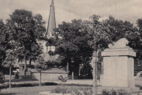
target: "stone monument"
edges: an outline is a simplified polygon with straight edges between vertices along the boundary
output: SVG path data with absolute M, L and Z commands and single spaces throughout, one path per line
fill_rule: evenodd
M 113 87 L 120 87 L 133 88 L 135 86 L 134 79 L 134 58 L 136 55 L 136 54 L 133 50 L 133 49 L 126 45 L 128 45 L 128 40 L 124 38 L 121 39 L 115 43 L 108 46 L 110 47 L 102 52 L 103 62 L 103 75 L 101 80 L 102 86 Z

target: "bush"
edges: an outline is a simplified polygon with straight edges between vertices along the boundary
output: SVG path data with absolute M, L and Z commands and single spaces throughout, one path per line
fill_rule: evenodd
M 5 86 L 2 84 L 5 82 L 5 78 L 3 73 L 1 71 L 0 74 L 0 90 L 4 88 Z
M 93 87 L 57 87 L 57 88 L 51 91 L 51 93 L 62 93 L 63 95 L 66 94 L 70 93 L 72 95 L 93 95 L 92 88 Z M 121 89 L 117 90 L 112 90 L 114 89 L 110 90 L 102 90 L 102 94 L 98 94 L 101 95 L 132 95 L 126 90 Z
M 129 95 L 131 94 L 124 90 L 119 89 L 121 90 L 113 90 L 107 91 L 109 90 L 104 90 L 102 91 L 102 95 Z
M 70 93 L 72 95 L 92 95 L 92 89 L 90 88 L 78 88 L 74 87 L 70 88 L 65 88 L 57 87 L 57 88 L 51 91 L 51 93 L 61 93 L 66 94 Z
M 0 73 L 0 84 L 4 83 L 5 80 L 4 75 L 1 71 Z

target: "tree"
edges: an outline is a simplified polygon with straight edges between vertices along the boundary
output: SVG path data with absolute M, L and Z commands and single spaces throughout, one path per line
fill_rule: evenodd
M 36 65 L 36 69 L 37 69 L 40 75 L 39 84 L 40 87 L 42 84 L 42 80 L 41 82 L 42 78 L 42 70 L 44 70 L 44 67 L 43 67 L 45 63 L 45 62 L 42 56 L 39 56 L 37 62 L 38 60 L 38 64 Z
M 7 38 L 8 34 L 6 30 L 6 26 L 2 20 L 0 20 L 0 67 L 1 67 L 4 60 L 6 56 L 6 52 L 5 52 L 8 48 L 8 44 L 9 46 L 8 41 L 8 36 Z
M 110 16 L 110 17 L 102 22 L 105 26 L 107 26 L 109 31 L 107 31 L 109 35 L 110 35 L 113 42 L 114 42 L 120 39 L 121 38 L 127 38 L 129 41 L 129 46 L 135 49 L 138 48 L 136 49 L 140 48 L 140 40 L 139 42 L 140 38 L 140 33 L 137 27 L 132 24 L 132 23 L 128 21 L 124 21 L 119 19 L 115 19 L 114 17 Z
M 37 57 L 40 53 L 41 55 L 41 50 L 38 45 L 37 40 L 43 37 L 43 34 L 45 31 L 44 23 L 41 15 L 37 15 L 33 16 L 32 12 L 26 10 L 19 9 L 15 10 L 12 14 L 11 16 L 10 14 L 10 18 L 7 23 L 9 26 L 10 30 L 9 30 L 12 36 L 12 39 L 19 44 L 20 49 L 17 50 L 18 58 L 20 62 L 21 59 L 21 61 L 25 60 L 25 71 L 27 67 L 27 61 L 28 59 L 30 63 L 28 64 L 31 64 L 31 61 L 37 59 Z
M 60 54 L 62 57 L 63 55 L 66 61 L 66 64 L 69 63 L 69 67 L 70 71 L 75 72 L 76 76 L 78 76 L 78 72 L 80 62 L 81 63 L 90 63 L 87 61 L 89 61 L 93 51 L 93 49 L 90 45 L 92 44 L 90 44 L 93 39 L 93 38 L 89 32 L 88 34 L 88 28 L 86 24 L 87 22 L 80 20 L 73 20 L 72 22 L 68 23 L 64 22 L 60 25 L 59 26 L 56 30 L 56 31 L 58 35 L 58 37 L 61 37 L 57 40 L 56 47 L 57 52 L 56 50 L 56 52 Z M 72 62 L 73 61 L 75 62 Z M 71 75 L 71 72 L 70 73 Z
M 128 21 L 123 21 L 115 18 L 111 16 L 107 19 L 102 21 L 100 21 L 100 16 L 95 15 L 91 16 L 89 21 L 75 20 L 69 23 L 64 22 L 56 29 L 57 33 L 60 38 L 57 42 L 57 52 L 64 56 L 68 63 L 69 61 L 71 66 L 72 65 L 74 64 L 70 62 L 70 59 L 80 59 L 78 60 L 82 63 L 90 63 L 90 62 L 92 58 L 92 54 L 94 55 L 95 59 L 93 62 L 94 64 L 93 68 L 94 86 L 94 91 L 96 88 L 96 80 L 101 69 L 99 69 L 101 65 L 100 52 L 109 46 L 107 45 L 125 37 L 126 38 L 130 41 L 129 46 L 136 48 L 140 47 L 141 46 L 137 43 L 135 42 L 139 42 L 140 38 L 140 34 L 138 31 L 137 27 L 134 27 L 134 25 Z M 77 64 L 75 62 L 74 67 L 76 66 L 77 68 Z M 75 61 L 78 63 L 80 62 Z M 139 23 L 141 23 L 140 20 Z M 142 26 L 142 25 L 138 25 L 141 26 Z M 137 36 L 132 36 L 135 35 Z
M 134 48 L 141 49 L 142 45 L 142 19 L 138 19 L 137 22 L 137 33 L 136 31 L 137 34 L 131 34 L 131 38 L 133 36 L 134 39 L 135 38 L 133 41 L 132 45 Z M 132 35 L 136 35 L 134 36 Z
M 93 52 L 93 50 L 96 58 L 99 50 L 99 49 L 103 49 L 108 46 L 106 45 L 111 42 L 111 37 L 107 31 L 110 29 L 103 24 L 104 23 L 99 22 L 99 16 L 92 16 L 90 21 L 74 20 L 70 23 L 63 22 L 63 24 L 58 27 L 56 31 L 57 31 L 60 38 L 57 43 L 57 50 L 61 55 L 65 56 L 66 60 L 71 64 L 68 65 L 73 66 L 73 67 L 69 69 L 71 70 L 73 69 L 78 70 L 78 69 L 74 67 L 79 67 L 78 66 L 79 62 L 74 59 L 79 59 L 80 62 L 85 64 L 86 63 L 90 63 Z M 93 71 L 94 87 L 93 91 L 96 93 L 96 82 L 97 78 L 96 74 L 97 66 L 97 58 L 92 62 L 96 65 L 93 66 Z M 76 62 L 72 62 L 72 58 L 74 61 Z
M 7 65 L 5 66 L 9 67 L 9 88 L 11 88 L 11 83 L 12 77 L 11 79 L 12 75 L 12 68 L 15 63 L 14 60 L 15 62 L 15 56 L 14 51 L 10 50 L 8 50 L 7 53 L 6 60 L 5 58 L 4 65 Z
M 11 41 L 12 43 L 11 37 L 12 37 L 10 32 L 10 28 L 9 28 L 7 23 L 4 23 L 1 19 L 0 22 L 0 69 L 1 67 L 0 72 L 3 72 L 4 74 L 8 72 L 7 71 L 4 66 L 4 63 L 6 59 L 7 55 L 7 50 L 12 49 L 13 45 L 12 47 Z
M 92 46 L 94 49 L 92 61 L 93 73 L 93 90 L 92 88 L 93 92 L 93 95 L 96 95 L 97 93 L 97 81 L 98 67 L 97 69 L 98 65 L 98 61 L 99 57 L 98 59 L 99 52 L 100 52 L 105 48 L 107 47 L 108 43 L 111 43 L 112 42 L 111 35 L 107 32 L 109 32 L 109 28 L 101 22 L 99 20 L 100 17 L 96 15 L 94 15 L 91 17 L 91 21 L 89 25 L 90 27 L 91 28 L 87 31 L 91 32 L 91 33 L 93 36 Z
M 121 38 L 126 38 L 128 39 L 130 43 L 129 42 L 129 46 L 133 47 L 135 49 L 139 47 L 139 46 L 141 46 L 136 43 L 139 42 L 139 33 L 136 26 L 135 28 L 134 25 L 128 21 L 124 21 L 116 19 L 115 18 L 110 16 L 109 18 L 103 21 L 99 21 L 99 16 L 98 16 L 95 15 L 90 18 L 92 19 L 90 25 L 91 27 L 92 25 L 92 29 L 90 29 L 93 33 L 94 38 L 93 42 L 94 46 L 94 58 L 95 58 L 93 62 L 94 63 L 93 66 L 93 70 L 94 88 L 93 86 L 94 95 L 96 95 L 97 89 L 97 82 L 96 84 L 97 77 L 99 73 L 98 69 L 99 65 L 102 62 L 99 62 L 101 57 L 99 57 L 101 51 L 108 47 L 108 44 L 112 43 L 120 39 Z

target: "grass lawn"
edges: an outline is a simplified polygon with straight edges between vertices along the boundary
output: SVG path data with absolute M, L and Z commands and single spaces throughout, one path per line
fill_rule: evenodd
M 38 87 L 40 86 L 28 87 L 18 87 L 9 89 L 9 88 L 1 90 L 1 91 L 0 95 L 39 95 L 39 92 L 51 91 L 58 88 L 65 88 L 69 89 L 76 88 L 74 89 L 84 88 L 88 88 L 88 86 L 69 86 L 59 85 L 56 85 L 52 86 L 44 86 Z M 91 88 L 90 86 L 89 88 Z

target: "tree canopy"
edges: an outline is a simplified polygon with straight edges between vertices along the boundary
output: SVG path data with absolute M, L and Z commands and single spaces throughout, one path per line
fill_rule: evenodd
M 76 67 L 78 68 L 80 63 L 87 64 L 91 62 L 93 51 L 97 51 L 99 49 L 103 50 L 108 47 L 108 44 L 112 43 L 120 39 L 121 38 L 126 38 L 130 41 L 129 46 L 130 46 L 135 49 L 140 50 L 142 47 L 142 19 L 138 19 L 137 21 L 137 25 L 135 25 L 131 22 L 118 19 L 115 18 L 111 16 L 108 18 L 104 20 L 100 20 L 101 17 L 96 15 L 92 15 L 89 20 L 80 20 L 82 19 L 76 20 L 77 19 L 70 21 L 72 22 L 64 22 L 58 26 L 55 30 L 55 38 L 47 39 L 43 40 L 47 41 L 47 46 L 51 46 L 55 45 L 56 47 L 56 53 L 60 54 L 64 59 L 62 63 L 64 65 L 68 62 L 72 68 Z M 21 9 L 17 9 L 11 14 L 9 19 L 4 23 L 1 19 L 0 22 L 0 63 L 1 63 L 5 60 L 6 56 L 6 51 L 10 49 L 11 50 L 15 51 L 16 55 L 16 57 L 20 60 L 27 60 L 31 61 L 37 59 L 38 57 L 42 52 L 37 41 L 37 40 L 45 38 L 43 37 L 46 30 L 44 26 L 45 22 L 43 20 L 42 16 L 39 14 L 35 15 L 30 11 L 25 10 Z
M 41 39 L 44 35 L 45 31 L 46 30 L 44 26 L 45 22 L 43 20 L 41 14 L 33 15 L 31 11 L 20 9 L 16 9 L 10 16 L 10 18 L 5 21 L 0 20 L 0 66 L 2 66 L 2 63 L 6 64 L 6 63 L 10 64 L 9 63 L 7 60 L 8 56 L 7 51 L 12 51 L 12 52 L 16 58 L 17 60 L 18 58 L 20 62 L 21 61 L 25 60 L 25 64 L 27 60 L 29 60 L 30 64 L 32 60 L 36 60 L 41 53 L 42 53 L 38 43 L 37 44 L 37 40 Z
M 130 41 L 129 46 L 130 46 L 135 49 L 139 49 L 142 47 L 141 44 L 141 31 L 142 29 L 141 24 L 142 20 L 140 18 L 138 21 L 138 27 L 133 25 L 131 22 L 127 21 L 120 20 L 115 18 L 111 16 L 107 19 L 100 21 L 100 16 L 94 15 L 90 17 L 90 20 L 82 21 L 84 20 L 73 20 L 70 22 L 64 22 L 58 26 L 58 27 L 56 30 L 57 33 L 59 38 L 57 41 L 56 45 L 57 45 L 56 49 L 59 54 L 65 57 L 65 60 L 71 64 L 69 65 L 74 65 L 73 68 L 75 68 L 78 64 L 82 63 L 87 64 L 85 63 L 90 63 L 92 57 L 93 51 L 97 51 L 99 49 L 103 50 L 108 47 L 108 44 L 112 43 L 120 39 L 121 38 L 126 38 Z M 73 59 L 76 62 L 72 63 L 69 61 Z
M 7 50 L 9 46 L 8 41 L 9 41 L 8 36 L 8 34 L 6 26 L 2 20 L 0 20 L 0 63 L 1 63 L 3 62 L 6 57 L 6 50 Z M 1 65 L 1 64 L 0 64 L 0 65 Z
M 38 44 L 37 43 L 37 39 L 39 39 L 44 36 L 43 35 L 45 31 L 44 22 L 41 15 L 38 14 L 38 15 L 33 16 L 32 12 L 31 11 L 23 10 L 15 10 L 12 14 L 11 16 L 10 14 L 10 20 L 9 18 L 8 23 L 10 30 L 10 31 L 12 35 L 13 40 L 19 44 L 19 46 L 17 46 L 22 48 L 20 49 L 19 50 L 18 55 L 19 59 L 34 60 L 36 59 L 36 55 L 37 57 L 41 52 L 41 51 Z

